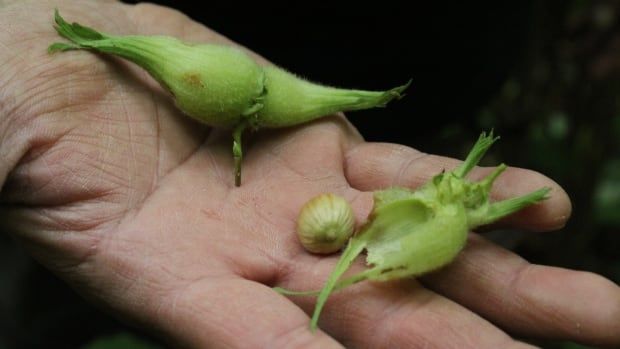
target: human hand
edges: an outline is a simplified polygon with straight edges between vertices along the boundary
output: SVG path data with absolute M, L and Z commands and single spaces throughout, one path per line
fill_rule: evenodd
M 53 7 L 59 7 L 67 19 L 74 19 L 112 33 L 167 34 L 192 42 L 229 42 L 177 12 L 152 5 L 129 6 L 114 2 L 22 1 L 0 5 L 0 108 L 0 183 L 6 179 L 0 199 L 2 222 L 41 262 L 90 299 L 119 316 L 163 335 L 173 346 L 188 347 L 350 347 L 449 347 L 496 348 L 527 346 L 512 339 L 507 333 L 529 337 L 560 338 L 610 346 L 620 344 L 620 291 L 616 285 L 593 274 L 533 265 L 475 234 L 453 265 L 420 279 L 381 284 L 363 283 L 332 295 L 321 317 L 320 332 L 310 333 L 307 314 L 313 310 L 314 298 L 298 297 L 288 299 L 271 290 L 272 285 L 301 290 L 320 288 L 337 258 L 312 256 L 301 249 L 293 231 L 298 210 L 310 197 L 326 191 L 346 196 L 353 204 L 359 222 L 364 220 L 372 204 L 370 191 L 392 185 L 417 186 L 435 174 L 458 163 L 454 160 L 422 154 L 404 146 L 366 143 L 341 116 L 290 129 L 260 132 L 247 142 L 243 185 L 237 189 L 231 182 L 230 134 L 208 129 L 180 114 L 157 84 L 140 69 L 124 61 L 84 52 L 70 52 L 55 56 L 46 55 L 46 46 L 59 39 L 52 27 Z M 505 225 L 535 230 L 547 230 L 562 227 L 571 210 L 565 193 L 554 182 L 529 170 L 511 169 L 496 181 L 494 196 L 499 199 L 517 196 L 546 185 L 552 188 L 551 199 L 503 221 Z M 482 177 L 488 170 L 477 169 L 474 177 Z

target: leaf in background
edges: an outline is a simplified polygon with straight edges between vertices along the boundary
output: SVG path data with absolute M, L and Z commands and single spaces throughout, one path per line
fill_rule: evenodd
M 134 335 L 130 333 L 120 333 L 118 334 L 100 337 L 83 347 L 82 349 L 163 349 L 161 347 Z
M 607 225 L 620 226 L 620 159 L 612 159 L 603 168 L 601 177 L 594 192 L 594 216 L 597 223 Z

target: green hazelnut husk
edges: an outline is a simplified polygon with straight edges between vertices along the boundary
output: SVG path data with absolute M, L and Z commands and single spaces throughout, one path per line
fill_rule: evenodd
M 253 129 L 285 127 L 303 123 L 338 112 L 385 106 L 390 100 L 401 98 L 409 83 L 386 91 L 374 91 L 352 90 L 329 87 L 307 81 L 278 67 L 272 66 L 261 66 L 242 50 L 235 47 L 211 44 L 189 44 L 172 37 L 162 36 L 114 35 L 103 33 L 80 24 L 66 22 L 56 9 L 54 18 L 56 31 L 71 43 L 54 43 L 47 48 L 50 53 L 62 51 L 84 49 L 119 56 L 141 66 L 173 96 L 176 106 L 187 115 L 209 126 L 233 129 L 233 151 L 235 159 L 235 183 L 240 185 L 242 151 L 241 140 L 243 131 L 248 127 Z
M 464 247 L 470 230 L 490 223 L 546 199 L 550 188 L 543 188 L 522 196 L 492 203 L 489 196 L 493 182 L 507 168 L 502 163 L 490 175 L 478 182 L 470 182 L 465 177 L 476 165 L 488 149 L 498 138 L 483 133 L 478 140 L 462 165 L 451 171 L 440 173 L 416 190 L 396 187 L 374 192 L 374 205 L 368 220 L 350 240 L 321 291 L 292 291 L 276 288 L 280 293 L 292 295 L 319 295 L 311 321 L 311 328 L 315 330 L 322 309 L 329 295 L 333 292 L 364 280 L 384 281 L 417 276 L 436 270 L 452 262 Z M 349 277 L 342 278 L 357 256 L 365 251 L 368 268 Z

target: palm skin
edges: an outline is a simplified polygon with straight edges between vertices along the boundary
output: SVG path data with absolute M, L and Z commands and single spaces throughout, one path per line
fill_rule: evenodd
M 66 17 L 112 33 L 165 34 L 196 42 L 229 42 L 175 11 L 151 5 L 130 6 L 114 2 L 26 2 L 0 2 L 0 66 L 4 77 L 0 90 L 0 148 L 8 154 L 0 163 L 0 179 L 7 177 L 0 197 L 3 228 L 21 240 L 36 258 L 87 297 L 118 316 L 160 334 L 176 347 L 371 347 L 504 348 L 529 346 L 510 337 L 505 331 L 523 336 L 561 338 L 611 346 L 620 343 L 620 293 L 618 286 L 594 274 L 533 265 L 475 235 L 454 264 L 425 278 L 382 284 L 364 283 L 335 294 L 326 306 L 319 325 L 323 331 L 311 334 L 308 324 L 314 298 L 302 297 L 288 299 L 270 289 L 276 285 L 292 289 L 319 289 L 338 257 L 317 257 L 304 252 L 294 236 L 295 219 L 302 204 L 318 193 L 333 192 L 349 198 L 361 222 L 372 206 L 370 191 L 392 185 L 415 186 L 458 161 L 421 154 L 404 146 L 366 143 L 342 117 L 333 117 L 291 129 L 259 132 L 247 142 L 244 163 L 244 184 L 237 189 L 231 181 L 230 133 L 209 129 L 180 114 L 164 91 L 140 69 L 126 62 L 86 52 L 70 52 L 52 56 L 46 54 L 47 45 L 59 40 L 52 28 L 53 7 L 59 7 Z M 553 188 L 551 200 L 505 220 L 503 224 L 537 230 L 560 228 L 570 214 L 570 203 L 562 189 L 545 177 L 527 170 L 511 169 L 498 180 L 494 195 L 499 199 L 519 195 L 545 185 Z M 489 171 L 478 168 L 474 176 L 482 176 Z

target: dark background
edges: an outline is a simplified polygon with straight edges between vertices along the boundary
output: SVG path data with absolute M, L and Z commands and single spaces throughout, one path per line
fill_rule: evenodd
M 273 62 L 311 80 L 337 86 L 370 89 L 387 89 L 413 79 L 413 84 L 405 98 L 382 109 L 348 113 L 349 118 L 368 140 L 402 143 L 427 152 L 462 158 L 481 131 L 493 128 L 502 138 L 486 158 L 486 164 L 506 163 L 538 170 L 559 182 L 573 199 L 573 216 L 567 227 L 558 232 L 539 234 L 504 231 L 489 236 L 516 251 L 532 262 L 592 271 L 620 283 L 620 47 L 620 9 L 614 1 L 560 1 L 464 2 L 455 1 L 409 2 L 410 6 L 387 2 L 328 5 L 319 2 L 251 5 L 245 4 L 199 6 L 177 1 L 154 1 L 177 8 L 213 29 L 259 53 Z M 77 348 L 103 336 L 128 333 L 139 338 L 146 338 L 86 304 L 60 281 L 36 264 L 5 235 L 0 235 L 0 348 Z M 546 348 L 580 348 L 572 343 L 537 342 Z M 115 337 L 124 348 L 130 348 L 131 337 Z

